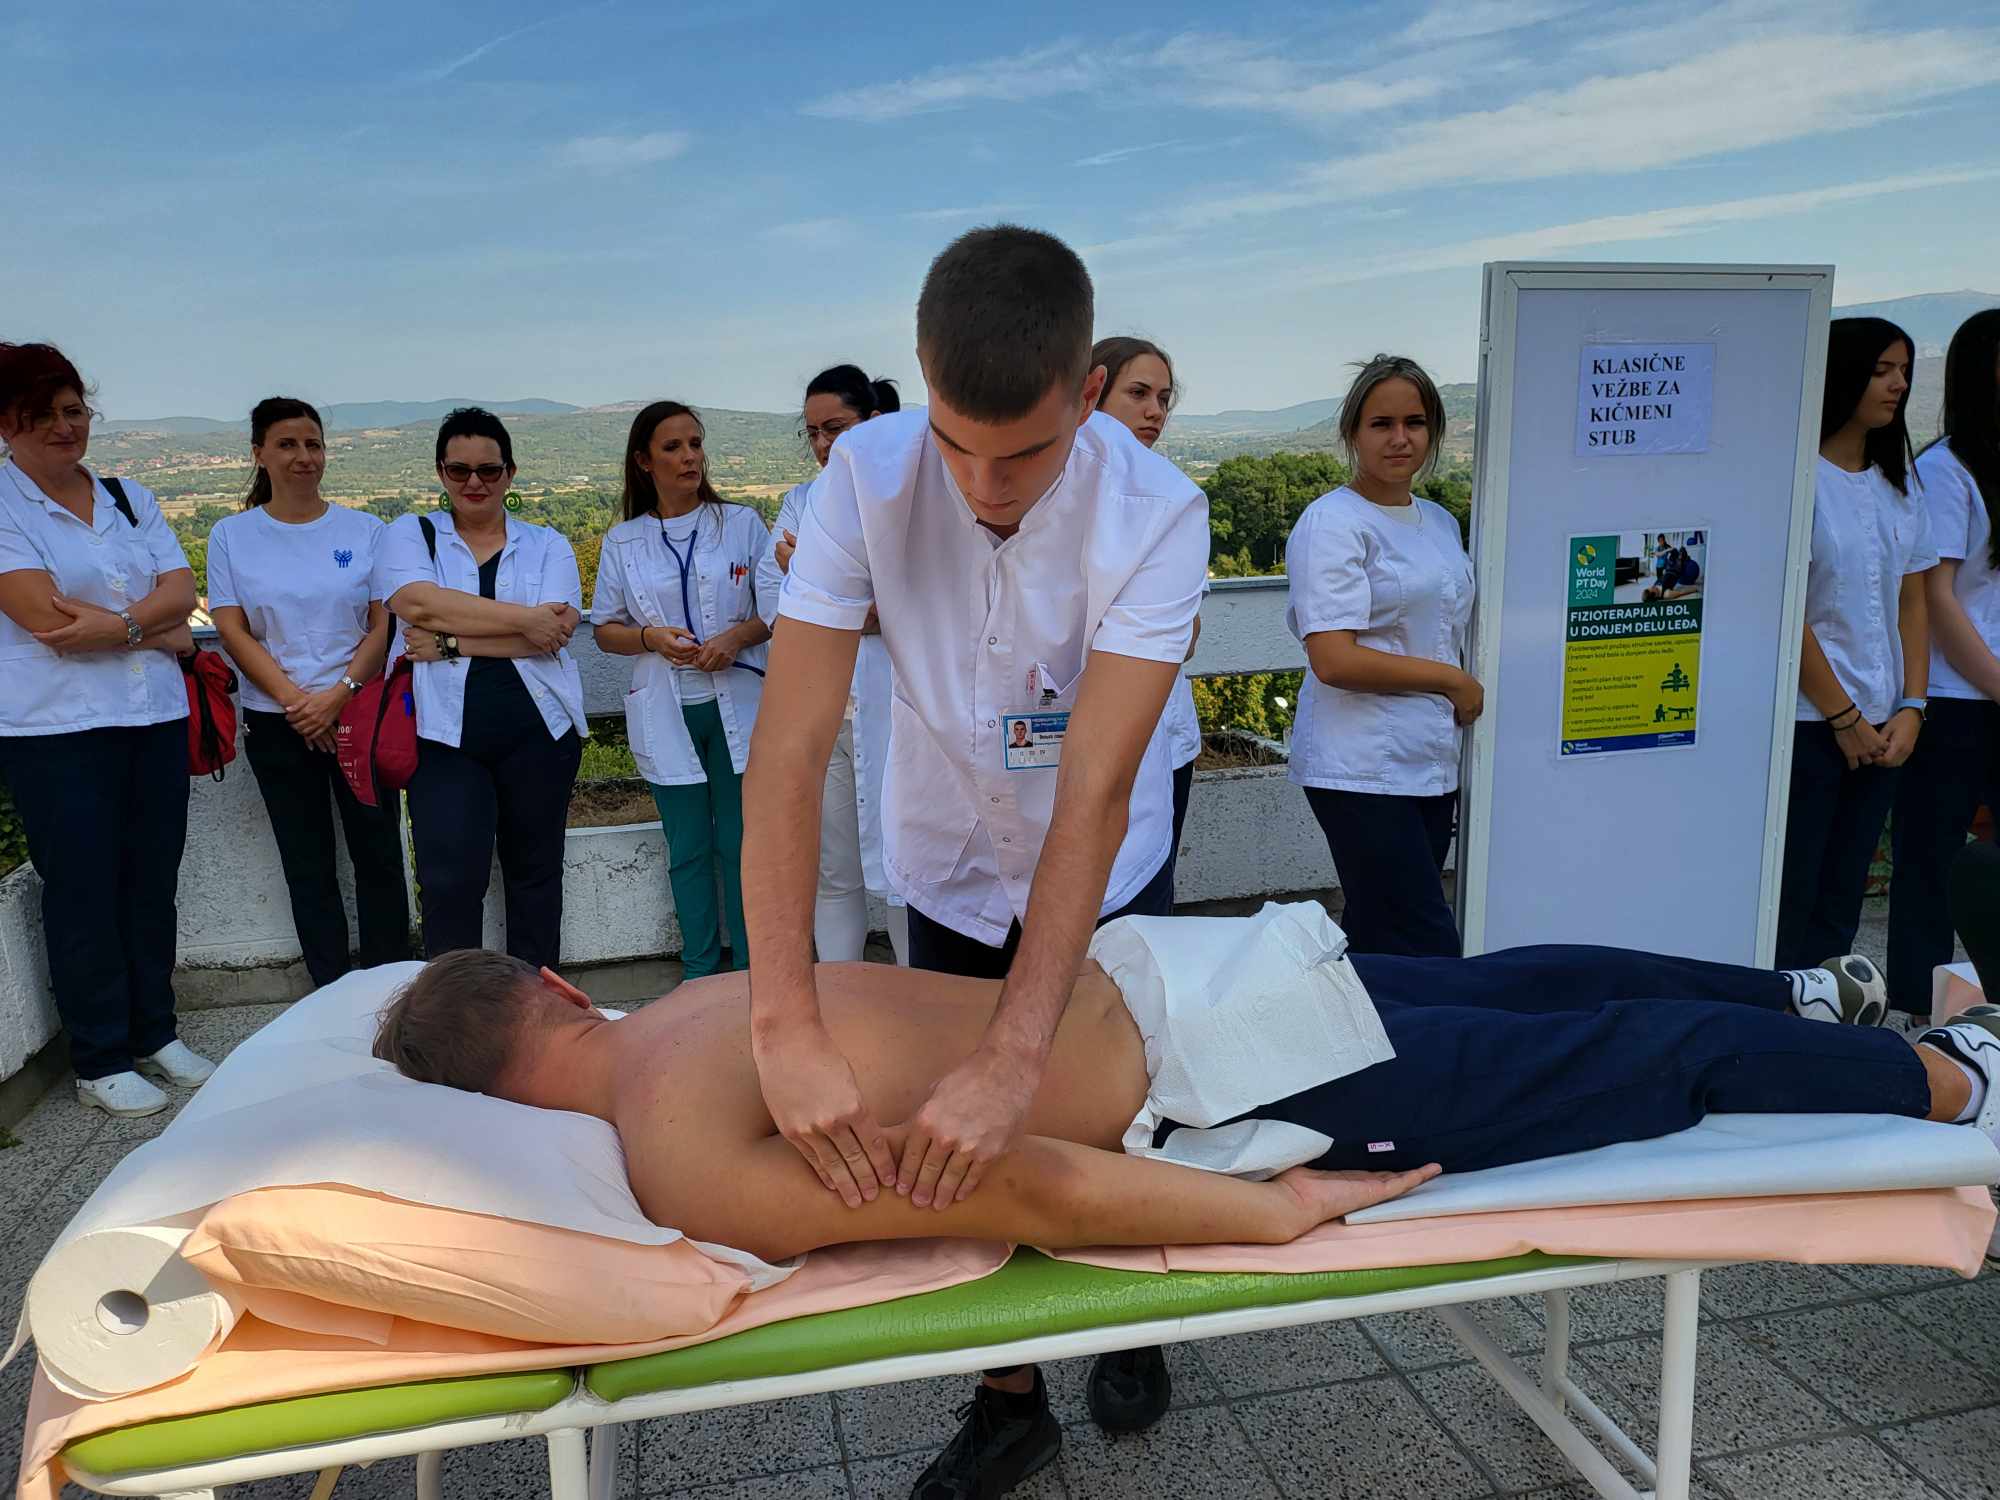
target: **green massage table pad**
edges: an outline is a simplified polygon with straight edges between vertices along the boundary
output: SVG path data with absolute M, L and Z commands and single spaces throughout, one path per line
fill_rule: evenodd
M 581 1370 L 585 1390 L 606 1402 L 723 1382 L 792 1375 L 892 1357 L 957 1350 L 1127 1323 L 1427 1287 L 1578 1263 L 1584 1258 L 1534 1254 L 1474 1263 L 1303 1274 L 1153 1273 L 1119 1271 L 1062 1261 L 1023 1248 L 990 1277 L 924 1294 L 788 1320 L 679 1350 L 606 1362 Z M 427 1427 L 450 1421 L 544 1411 L 575 1392 L 578 1370 L 562 1369 L 420 1382 L 263 1402 L 216 1412 L 153 1421 L 81 1438 L 64 1449 L 64 1460 L 101 1477 L 209 1463 L 252 1454 Z

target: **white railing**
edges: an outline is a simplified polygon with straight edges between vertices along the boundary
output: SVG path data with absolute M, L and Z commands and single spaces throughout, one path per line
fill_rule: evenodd
M 220 783 L 194 780 L 179 893 L 180 967 L 176 983 L 182 1006 L 252 1003 L 296 997 L 304 983 L 286 889 L 268 817 L 241 756 Z M 1299 792 L 1277 767 L 1200 773 L 1192 796 L 1177 881 L 1181 902 L 1251 899 L 1330 887 L 1336 880 L 1325 846 Z M 571 830 L 566 868 L 563 946 L 567 963 L 583 964 L 672 955 L 680 946 L 657 822 L 624 827 Z M 0 881 L 0 1081 L 17 1072 L 56 1032 L 39 916 L 40 885 L 26 866 Z M 1282 578 L 1217 580 L 1203 607 L 1203 632 L 1190 670 L 1197 675 L 1229 675 L 1300 668 L 1303 652 L 1285 627 L 1286 583 Z M 597 652 L 585 625 L 571 644 L 584 678 L 587 711 L 594 715 L 619 713 L 629 680 L 630 662 Z M 500 920 L 489 902 L 489 938 L 498 940 Z M 351 898 L 351 880 L 342 855 L 342 880 Z

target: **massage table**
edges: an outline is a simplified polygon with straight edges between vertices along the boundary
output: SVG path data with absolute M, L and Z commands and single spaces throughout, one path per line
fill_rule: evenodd
M 1023 1248 L 990 1277 L 918 1296 L 799 1318 L 673 1352 L 593 1365 L 323 1394 L 144 1424 L 80 1439 L 61 1455 L 70 1480 L 100 1494 L 212 1500 L 223 1486 L 318 1472 L 315 1500 L 331 1496 L 341 1467 L 415 1455 L 418 1500 L 439 1500 L 444 1454 L 454 1449 L 538 1436 L 546 1443 L 552 1500 L 607 1500 L 618 1493 L 616 1428 L 623 1423 L 1023 1363 L 1431 1308 L 1596 1491 L 1610 1500 L 1688 1500 L 1701 1263 L 1522 1256 L 1472 1263 L 1370 1271 L 1288 1274 L 1146 1273 L 1061 1261 Z M 1570 1290 L 1644 1278 L 1664 1281 L 1665 1315 L 1658 1424 L 1652 1456 L 1575 1386 L 1568 1374 Z M 1533 1369 L 1505 1353 L 1466 1311 L 1468 1303 L 1522 1295 L 1543 1297 L 1546 1349 Z M 1594 1431 L 1637 1472 L 1635 1485 L 1590 1441 Z
M 1707 1268 L 1768 1259 L 1902 1261 L 1909 1246 L 1931 1246 L 1929 1262 L 1973 1274 L 1993 1218 L 1983 1187 L 1883 1193 L 1864 1176 L 1839 1193 L 1766 1181 L 1792 1161 L 1851 1168 L 1881 1146 L 1886 1164 L 1932 1154 L 1936 1145 L 1895 1145 L 1894 1130 L 1926 1132 L 1955 1150 L 1975 1140 L 1948 1127 L 1856 1117 L 1718 1116 L 1679 1136 L 1436 1181 L 1404 1199 L 1350 1216 L 1346 1236 L 1419 1235 L 1408 1242 L 1459 1257 L 1454 1263 L 1406 1264 L 1383 1254 L 1351 1270 L 1165 1269 L 1173 1263 L 1202 1265 L 1204 1252 L 1115 1252 L 1054 1258 L 1023 1247 L 986 1273 L 932 1290 L 786 1318 L 662 1352 L 326 1391 L 138 1422 L 73 1438 L 58 1455 L 68 1479 L 103 1494 L 213 1500 L 221 1487 L 288 1475 L 319 1474 L 313 1500 L 328 1500 L 344 1466 L 415 1455 L 420 1500 L 440 1497 L 443 1457 L 449 1450 L 537 1436 L 546 1443 L 552 1500 L 607 1500 L 618 1493 L 616 1428 L 627 1422 L 1112 1351 L 1430 1308 L 1597 1493 L 1611 1500 L 1688 1500 L 1701 1273 Z M 1663 1284 L 1664 1315 L 1657 1423 L 1650 1455 L 1569 1379 L 1571 1290 L 1655 1278 Z M 1529 1294 L 1543 1298 L 1546 1344 L 1533 1369 L 1503 1351 L 1466 1310 L 1472 1303 Z M 327 1002 L 315 1016 L 303 1002 L 267 1032 L 344 1033 Z M 1736 1192 L 1688 1202 L 1688 1165 L 1703 1184 L 1737 1172 Z M 1682 1188 L 1638 1204 L 1618 1200 L 1642 1179 L 1669 1184 L 1677 1171 Z M 239 1077 L 268 1078 L 248 1042 L 223 1067 Z M 1425 1197 L 1445 1200 L 1449 1216 L 1411 1227 Z M 1937 1181 L 1991 1181 L 1998 1172 L 1973 1169 Z M 1576 1191 L 1592 1180 L 1622 1189 L 1609 1198 Z M 1563 1253 L 1518 1253 L 1521 1235 Z M 1595 1435 L 1633 1471 L 1636 1484 L 1592 1441 Z M 454 1109 L 492 1108 L 494 1103 L 456 1095 Z M 1642 1243 L 1671 1259 L 1608 1248 Z M 1292 1248 L 1280 1248 L 1247 1264 L 1272 1265 Z M 1850 1131 L 1829 1151 L 1826 1132 Z

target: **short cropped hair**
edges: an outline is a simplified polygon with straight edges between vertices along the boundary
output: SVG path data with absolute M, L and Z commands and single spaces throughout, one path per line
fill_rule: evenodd
M 531 1021 L 537 971 L 509 954 L 477 949 L 460 949 L 436 957 L 394 997 L 381 1015 L 372 1055 L 391 1063 L 408 1078 L 478 1093 L 491 1093 L 516 1049 L 524 1028 Z
M 1052 235 L 1015 225 L 1000 225 L 967 232 L 936 257 L 926 277 L 917 307 L 917 346 L 929 388 L 952 408 L 975 421 L 991 423 L 1017 420 L 1033 410 L 1054 387 L 1077 392 L 1088 377 L 1095 295 L 1088 272 L 1073 250 Z
M 1429 430 L 1429 445 L 1425 461 L 1418 472 L 1420 476 L 1431 473 L 1439 463 L 1446 430 L 1446 414 L 1440 392 L 1429 374 L 1415 361 L 1404 356 L 1379 353 L 1370 360 L 1357 363 L 1358 372 L 1345 397 L 1338 416 L 1337 430 L 1351 467 L 1355 460 L 1355 442 L 1367 397 L 1384 381 L 1402 378 L 1416 389 Z

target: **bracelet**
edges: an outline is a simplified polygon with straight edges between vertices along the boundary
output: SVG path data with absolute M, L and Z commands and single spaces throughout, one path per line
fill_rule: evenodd
M 650 627 L 642 626 L 640 630 L 640 641 L 642 652 L 649 653 L 651 649 L 648 644 L 646 638 L 646 632 Z
M 1851 728 L 1862 716 L 1858 707 L 1850 703 L 1848 707 L 1827 718 L 1828 726 L 1836 732 Z M 1845 719 L 1843 723 L 1835 723 L 1834 719 Z

